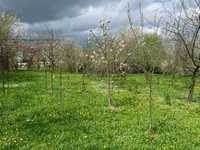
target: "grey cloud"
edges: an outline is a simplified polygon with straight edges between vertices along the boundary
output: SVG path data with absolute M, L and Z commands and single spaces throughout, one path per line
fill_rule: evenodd
M 26 22 L 32 23 L 35 22 L 41 22 L 53 20 L 60 19 L 64 17 L 74 17 L 80 15 L 80 10 L 89 6 L 93 6 L 104 5 L 111 2 L 116 2 L 120 0 L 0 0 L 0 10 L 13 11 L 19 15 Z
M 66 36 L 70 37 L 79 38 L 86 37 L 89 30 L 97 28 L 99 21 L 104 18 L 108 18 L 112 23 L 112 29 L 116 31 L 124 27 L 128 26 L 127 9 L 128 1 L 130 4 L 131 10 L 131 14 L 135 25 L 139 25 L 138 0 L 0 0 L 0 10 L 11 10 L 17 13 L 22 19 L 23 24 L 24 22 L 25 29 L 31 32 L 41 32 L 46 30 L 46 25 L 55 30 L 61 36 Z M 144 0 L 144 8 L 145 16 L 150 20 L 152 20 L 154 15 L 154 9 L 161 8 L 160 1 L 162 0 Z M 145 27 L 150 28 L 149 23 L 145 22 Z

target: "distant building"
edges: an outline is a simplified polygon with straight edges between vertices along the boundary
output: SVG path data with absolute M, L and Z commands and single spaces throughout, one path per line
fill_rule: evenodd
M 19 44 L 18 43 L 17 50 L 17 65 L 19 69 L 25 69 L 37 67 L 37 68 L 44 67 L 42 60 L 42 51 L 44 47 L 44 44 L 40 44 L 32 42 L 23 42 Z

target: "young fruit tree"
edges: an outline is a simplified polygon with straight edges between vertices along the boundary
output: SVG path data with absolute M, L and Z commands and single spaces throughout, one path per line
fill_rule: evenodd
M 135 56 L 136 62 L 141 65 L 140 66 L 141 69 L 144 74 L 145 80 L 147 84 L 148 92 L 149 112 L 149 129 L 150 133 L 154 132 L 154 127 L 153 111 L 154 107 L 153 102 L 154 101 L 153 96 L 153 76 L 156 71 L 156 70 L 160 70 L 162 62 L 162 58 L 163 60 L 165 58 L 165 54 L 163 46 L 161 36 L 160 38 L 157 32 L 159 27 L 159 21 L 158 23 L 155 17 L 155 19 L 152 27 L 155 31 L 152 33 L 145 33 L 144 30 L 144 22 L 143 5 L 143 1 L 141 0 L 139 3 L 140 24 L 140 25 L 137 30 L 137 27 L 133 26 L 133 23 L 130 12 L 130 8 L 128 6 L 128 16 L 130 27 L 132 34 L 132 38 L 135 39 L 135 44 L 133 48 L 133 51 Z
M 149 129 L 152 131 L 154 127 L 153 118 L 153 96 L 153 74 L 157 71 L 155 70 L 159 70 L 161 64 L 165 57 L 165 53 L 163 48 L 162 41 L 159 36 L 155 33 L 153 34 L 145 34 L 144 36 L 144 40 L 143 47 L 141 47 L 142 52 L 140 57 L 142 61 L 140 62 L 143 64 L 143 68 L 146 82 L 147 82 L 148 87 L 149 91 L 149 113 L 150 125 Z
M 93 31 L 90 32 L 90 42 L 92 46 L 93 44 L 94 51 L 93 49 L 92 61 L 98 69 L 101 68 L 101 73 L 103 69 L 105 72 L 107 79 L 107 94 L 108 104 L 109 106 L 113 106 L 113 100 L 112 96 L 113 92 L 113 83 L 112 78 L 114 73 L 119 73 L 121 63 L 121 68 L 123 64 L 127 58 L 127 56 L 122 57 L 125 47 L 125 42 L 117 36 L 112 33 L 111 30 L 111 22 L 109 21 L 101 21 L 98 34 Z M 127 55 L 126 53 L 123 55 Z M 124 69 L 123 72 L 125 71 Z
M 48 38 L 43 46 L 44 47 L 42 53 L 42 57 L 45 67 L 44 65 L 45 69 L 45 77 L 46 79 L 45 84 L 47 85 L 45 85 L 47 88 L 48 78 L 48 72 L 50 72 L 50 88 L 51 94 L 53 94 L 54 88 L 54 80 L 55 76 L 54 74 L 56 67 L 59 63 L 58 64 L 59 58 L 58 52 L 59 48 L 59 43 L 55 36 L 55 32 L 51 30 L 48 30 Z M 48 71 L 47 69 L 48 67 Z
M 102 21 L 100 24 L 99 31 L 100 29 L 99 34 L 101 35 L 96 35 L 92 30 L 91 33 L 91 39 L 94 43 L 97 49 L 94 53 L 97 56 L 94 58 L 98 58 L 104 64 L 106 69 L 107 83 L 107 93 L 108 105 L 111 106 L 113 105 L 112 98 L 112 80 L 111 76 L 113 72 L 113 59 L 112 55 L 113 51 L 114 37 L 111 35 L 110 30 L 110 21 Z

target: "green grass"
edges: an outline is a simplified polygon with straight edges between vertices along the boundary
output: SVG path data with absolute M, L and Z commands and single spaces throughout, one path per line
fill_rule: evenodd
M 124 150 L 132 149 L 139 150 L 158 149 L 175 150 L 200 150 L 200 117 L 199 92 L 200 86 L 197 84 L 194 103 L 188 104 L 185 100 L 187 92 L 187 84 L 190 78 L 177 76 L 175 77 L 173 87 L 169 88 L 171 76 L 165 76 L 155 75 L 153 87 L 154 107 L 154 123 L 155 133 L 149 134 L 148 129 L 149 120 L 148 119 L 148 90 L 142 74 L 134 75 L 129 75 L 126 81 L 115 80 L 113 97 L 115 109 L 111 109 L 107 107 L 105 78 L 93 76 L 86 79 L 86 92 L 81 92 L 81 75 L 73 74 L 64 74 L 63 92 L 64 98 L 60 99 L 59 84 L 59 76 L 55 75 L 54 92 L 52 95 L 49 89 L 45 89 L 45 82 L 44 73 L 31 71 L 19 71 L 10 75 L 10 88 L 6 96 L 0 95 L 0 149 L 6 150 L 15 149 L 31 149 L 35 150 L 52 149 L 62 149 L 99 150 L 103 149 Z M 170 99 L 171 105 L 168 104 L 167 98 Z

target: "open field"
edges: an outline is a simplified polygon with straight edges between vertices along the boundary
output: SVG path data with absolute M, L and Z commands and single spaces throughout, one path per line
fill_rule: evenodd
M 187 82 L 191 78 L 175 76 L 175 77 L 160 75 L 154 75 L 153 88 L 153 120 L 155 127 L 153 134 L 148 132 L 149 121 L 148 118 L 148 92 L 146 83 L 142 74 L 132 75 L 128 75 L 127 80 L 115 80 L 114 85 L 113 103 L 115 107 L 108 108 L 106 98 L 106 86 L 104 78 L 92 76 L 86 78 L 86 90 L 82 93 L 81 86 L 82 76 L 77 74 L 65 74 L 63 77 L 63 98 L 60 97 L 59 82 L 59 75 L 55 74 L 54 90 L 53 94 L 48 90 L 45 89 L 45 81 L 43 72 L 26 71 L 19 71 L 10 75 L 10 88 L 6 96 L 0 95 L 0 149 L 53 149 L 92 149 L 117 149 L 121 150 L 134 149 L 153 149 L 196 150 L 200 149 L 200 120 L 199 89 L 199 85 L 197 84 L 194 98 L 195 102 L 188 104 L 184 98 L 187 94 Z M 172 88 L 168 88 L 172 80 L 174 84 Z
M 0 0 L 0 150 L 137 150 L 200 150 L 200 0 L 63 0 L 18 0 Z

